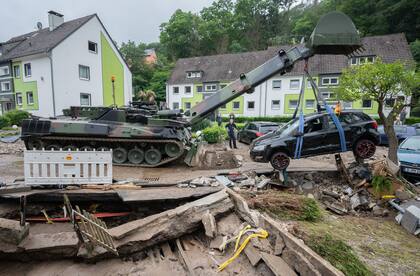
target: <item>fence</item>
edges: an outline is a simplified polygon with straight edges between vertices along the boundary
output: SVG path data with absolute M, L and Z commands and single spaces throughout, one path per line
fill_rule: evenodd
M 24 153 L 24 163 L 25 185 L 61 185 L 84 184 L 108 184 L 112 183 L 112 151 L 64 151 L 26 150 Z

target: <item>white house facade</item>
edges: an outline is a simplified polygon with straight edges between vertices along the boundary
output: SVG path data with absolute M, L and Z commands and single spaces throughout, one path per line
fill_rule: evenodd
M 3 52 L 0 57 L 0 61 L 7 61 L 11 64 L 13 79 L 14 108 L 28 111 L 34 115 L 45 117 L 62 115 L 62 110 L 73 106 L 108 106 L 114 104 L 113 92 L 115 95 L 115 104 L 119 106 L 126 105 L 131 101 L 132 97 L 131 73 L 123 58 L 99 18 L 96 14 L 76 19 L 66 22 L 61 14 L 49 11 L 49 27 L 14 38 L 0 45 L 8 45 L 9 49 Z

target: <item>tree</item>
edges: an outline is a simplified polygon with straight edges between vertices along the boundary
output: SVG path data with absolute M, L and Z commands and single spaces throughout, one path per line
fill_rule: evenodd
M 384 127 L 385 132 L 388 137 L 389 145 L 388 157 L 394 162 L 398 162 L 397 154 L 398 142 L 394 129 L 394 122 L 396 118 L 407 104 L 405 99 L 420 85 L 418 76 L 411 67 L 398 61 L 393 63 L 383 63 L 379 58 L 373 63 L 369 63 L 358 66 L 353 66 L 344 70 L 340 80 L 340 86 L 336 89 L 340 99 L 347 101 L 366 99 L 375 100 L 378 104 L 378 115 Z M 386 102 L 390 103 L 392 108 L 388 116 L 384 112 L 384 107 Z

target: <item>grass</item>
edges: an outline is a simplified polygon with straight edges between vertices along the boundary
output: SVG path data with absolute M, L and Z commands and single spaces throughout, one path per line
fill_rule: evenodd
M 353 251 L 351 247 L 341 240 L 335 239 L 327 234 L 322 236 L 312 236 L 307 242 L 308 246 L 316 252 L 321 256 L 327 260 L 335 267 L 340 270 L 346 275 L 362 276 L 369 275 L 373 275 L 362 261 L 358 257 Z

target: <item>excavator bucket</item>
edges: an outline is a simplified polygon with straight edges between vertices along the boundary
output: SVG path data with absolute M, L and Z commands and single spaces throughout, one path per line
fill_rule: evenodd
M 361 47 L 361 40 L 355 26 L 350 18 L 346 15 L 340 12 L 332 12 L 323 16 L 320 20 L 312 33 L 306 46 L 314 51 L 315 54 L 332 54 L 337 55 L 341 54 L 346 55 L 350 55 Z

